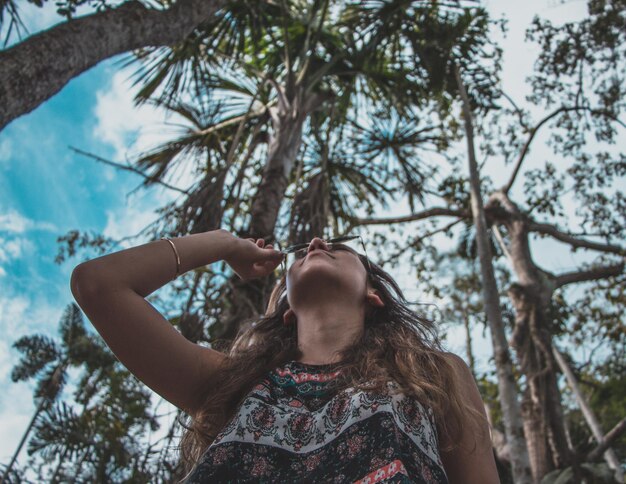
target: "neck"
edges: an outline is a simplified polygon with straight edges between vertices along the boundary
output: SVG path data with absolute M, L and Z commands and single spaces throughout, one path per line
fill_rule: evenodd
M 354 341 L 363 331 L 364 317 L 363 309 L 353 308 L 346 308 L 345 302 L 335 305 L 319 305 L 309 308 L 304 308 L 297 310 L 298 347 L 302 353 L 299 361 L 303 363 L 316 364 L 326 364 L 338 362 L 340 358 L 339 352 Z

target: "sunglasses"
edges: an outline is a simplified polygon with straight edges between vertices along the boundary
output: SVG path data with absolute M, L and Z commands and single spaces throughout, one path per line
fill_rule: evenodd
M 371 272 L 371 266 L 362 237 L 359 235 L 348 235 L 346 236 L 338 237 L 329 239 L 326 244 L 330 250 L 343 249 L 352 252 L 356 255 L 360 255 L 355 250 L 342 243 L 359 238 L 363 248 L 367 262 L 368 272 Z M 303 258 L 307 255 L 310 243 L 303 243 L 290 246 L 285 249 L 280 249 L 280 252 L 287 255 L 293 253 L 296 260 Z M 283 269 L 286 273 L 286 257 L 283 261 Z

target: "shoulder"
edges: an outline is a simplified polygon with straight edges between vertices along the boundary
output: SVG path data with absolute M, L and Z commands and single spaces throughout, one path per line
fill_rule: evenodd
M 462 358 L 454 353 L 445 351 L 441 351 L 441 356 L 445 359 L 451 364 L 457 367 L 462 367 L 469 370 L 468 366 Z
M 445 361 L 450 365 L 454 372 L 455 384 L 462 395 L 470 399 L 466 402 L 471 404 L 471 406 L 482 409 L 483 405 L 482 399 L 479 392 L 474 375 L 464 360 L 456 354 L 449 352 L 444 352 L 442 355 Z
M 463 406 L 463 424 L 460 436 L 451 450 L 441 450 L 441 456 L 444 467 L 451 483 L 485 483 L 494 484 L 499 482 L 498 476 L 494 460 L 489 426 L 483 402 L 472 371 L 460 356 L 447 352 L 442 355 L 445 360 L 454 370 L 454 383 Z
M 466 363 L 462 358 L 455 354 L 450 352 L 442 352 L 441 355 L 444 360 L 449 364 L 454 371 L 455 376 L 463 381 L 471 376 L 472 382 L 474 377 L 470 369 Z

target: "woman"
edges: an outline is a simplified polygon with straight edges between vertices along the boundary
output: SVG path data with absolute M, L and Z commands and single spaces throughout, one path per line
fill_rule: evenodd
M 191 423 L 181 441 L 182 461 L 190 472 L 184 482 L 410 482 L 498 483 L 497 475 L 483 403 L 469 369 L 460 358 L 441 350 L 433 325 L 409 310 L 398 286 L 385 271 L 345 244 L 331 245 L 316 236 L 284 274 L 272 294 L 264 317 L 243 327 L 227 354 L 191 343 L 170 325 L 144 298 L 173 278 L 175 260 L 177 274 L 224 259 L 243 281 L 268 275 L 282 262 L 284 254 L 262 240 L 241 239 L 222 229 L 129 248 L 79 265 L 72 274 L 71 288 L 76 300 L 117 357 L 139 379 L 190 416 Z

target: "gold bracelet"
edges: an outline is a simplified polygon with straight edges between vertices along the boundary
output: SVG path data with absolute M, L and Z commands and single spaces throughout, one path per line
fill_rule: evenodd
M 161 240 L 167 240 L 171 245 L 174 251 L 176 257 L 176 261 L 177 265 L 175 278 L 179 276 L 181 262 L 180 261 L 180 257 L 178 252 L 173 241 L 166 237 L 162 237 Z

